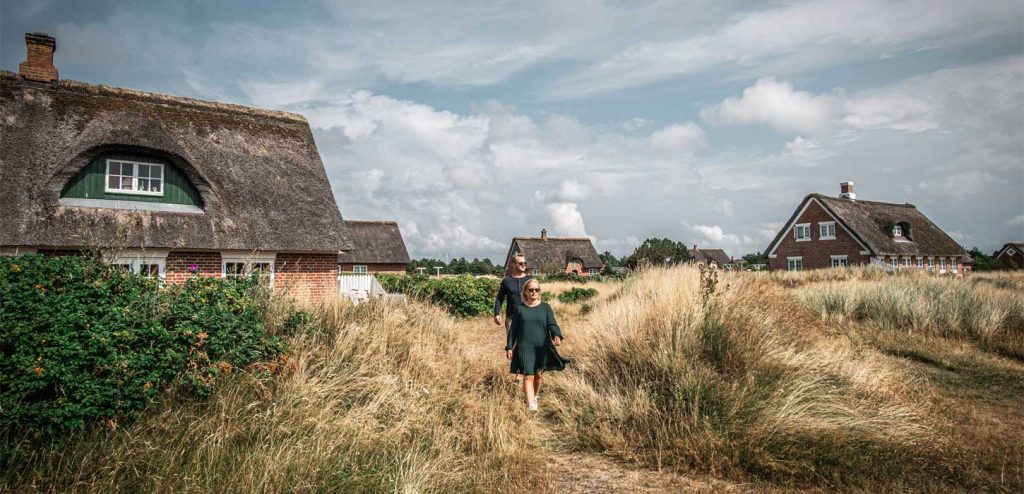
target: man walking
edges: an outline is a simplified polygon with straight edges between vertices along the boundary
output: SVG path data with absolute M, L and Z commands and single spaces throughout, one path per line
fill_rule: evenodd
M 521 296 L 522 288 L 532 277 L 526 274 L 526 260 L 522 254 L 515 254 L 506 270 L 506 274 L 501 283 L 494 305 L 494 321 L 496 325 L 502 325 L 501 307 L 504 300 L 506 307 L 506 316 L 504 320 L 505 330 L 509 330 L 513 318 L 522 302 Z

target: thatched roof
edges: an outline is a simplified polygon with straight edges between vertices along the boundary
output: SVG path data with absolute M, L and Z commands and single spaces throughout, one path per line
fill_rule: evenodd
M 766 252 L 770 252 L 783 236 L 788 234 L 797 216 L 808 201 L 815 200 L 820 204 L 844 227 L 875 256 L 969 256 L 960 245 L 922 213 L 913 204 L 900 204 L 832 197 L 816 193 L 806 196 L 787 223 L 786 227 L 776 236 Z M 909 225 L 909 233 L 902 239 L 893 238 L 892 234 L 893 226 L 899 224 Z
M 506 264 L 518 245 L 518 251 L 523 253 L 529 266 L 533 268 L 545 269 L 554 266 L 564 268 L 569 260 L 581 259 L 584 270 L 592 268 L 603 269 L 604 265 L 590 239 L 585 237 L 580 238 L 532 237 L 515 237 L 510 245 L 509 251 L 506 257 Z
M 723 249 L 714 249 L 694 248 L 692 249 L 688 249 L 689 254 L 692 256 L 695 262 L 706 263 L 713 260 L 718 266 L 724 266 L 732 262 L 731 258 L 726 253 Z
M 397 223 L 393 221 L 366 221 L 346 220 L 345 223 L 347 231 L 354 245 L 353 249 L 338 256 L 338 263 L 374 264 L 378 263 L 393 264 L 408 264 L 410 258 Z
M 51 85 L 30 82 L 11 72 L 0 72 L 0 202 L 0 245 L 60 247 L 105 246 L 308 252 L 339 252 L 351 246 L 306 119 L 298 115 L 62 80 Z M 169 161 L 184 173 L 202 198 L 202 212 L 146 211 L 75 206 L 59 203 L 61 189 L 92 159 L 109 152 L 143 153 Z

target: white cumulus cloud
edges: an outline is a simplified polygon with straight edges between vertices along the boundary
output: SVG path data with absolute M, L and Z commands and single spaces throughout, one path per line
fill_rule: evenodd
M 739 98 L 729 97 L 717 105 L 706 107 L 701 110 L 701 115 L 707 122 L 729 125 L 767 124 L 780 131 L 813 134 L 824 132 L 828 129 L 838 104 L 837 98 L 830 95 L 817 95 L 804 91 L 795 90 L 791 83 L 784 81 L 777 81 L 771 77 L 760 79 L 752 86 L 745 89 Z

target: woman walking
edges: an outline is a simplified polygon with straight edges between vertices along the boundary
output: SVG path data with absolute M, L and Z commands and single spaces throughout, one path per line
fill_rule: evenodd
M 523 384 L 524 394 L 529 410 L 534 412 L 538 410 L 538 396 L 543 372 L 547 370 L 562 370 L 569 361 L 558 354 L 555 347 L 561 345 L 562 335 L 550 306 L 541 300 L 541 290 L 539 282 L 535 279 L 531 279 L 523 285 L 522 304 L 515 315 L 507 337 L 506 356 L 511 360 L 510 373 L 524 375 Z

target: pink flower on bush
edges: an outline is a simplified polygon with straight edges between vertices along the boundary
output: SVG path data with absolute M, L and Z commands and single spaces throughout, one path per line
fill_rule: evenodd
M 197 272 L 199 268 L 198 265 L 194 264 L 192 264 L 188 266 L 188 271 L 192 273 L 196 273 Z

